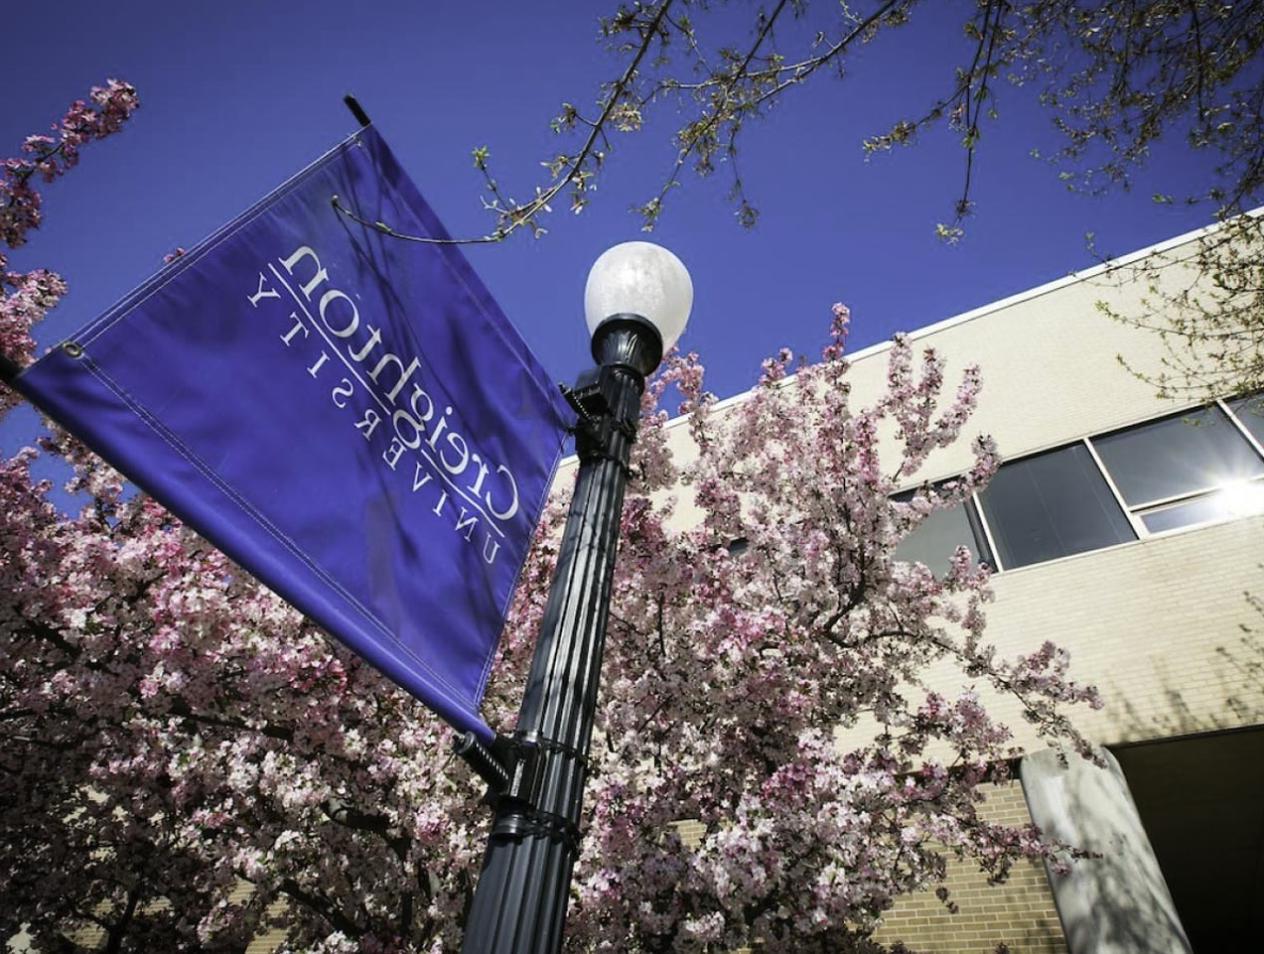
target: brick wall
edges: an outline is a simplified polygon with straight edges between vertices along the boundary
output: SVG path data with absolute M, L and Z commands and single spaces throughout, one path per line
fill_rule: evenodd
M 931 892 L 901 898 L 887 915 L 875 939 L 888 943 L 900 940 L 916 951 L 932 954 L 992 954 L 999 943 L 1005 943 L 1013 954 L 1065 954 L 1067 948 L 1042 865 L 1027 863 L 1017 865 L 1004 885 L 988 885 L 986 878 L 970 863 L 951 861 L 946 884 L 959 910 L 953 915 Z M 991 790 L 984 814 L 991 820 L 1011 824 L 1024 824 L 1030 821 L 1020 783 L 1013 782 Z
M 1006 883 L 990 886 L 974 864 L 950 860 L 946 884 L 959 910 L 953 915 L 930 891 L 899 899 L 874 937 L 885 944 L 901 940 L 913 950 L 930 954 L 993 954 L 999 942 L 1007 944 L 1012 954 L 1066 954 L 1067 948 L 1042 865 L 1027 863 L 1016 865 Z M 1020 782 L 990 787 L 983 814 L 989 821 L 1020 826 L 1030 821 Z M 683 821 L 676 826 L 685 842 L 695 842 L 704 834 L 699 822 Z

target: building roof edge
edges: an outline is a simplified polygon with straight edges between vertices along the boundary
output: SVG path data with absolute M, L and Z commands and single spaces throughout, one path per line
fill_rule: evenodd
M 1224 223 L 1214 223 L 1144 247 L 1127 254 L 1069 274 L 922 327 L 907 333 L 908 340 L 916 340 L 1012 306 L 1130 265 L 1149 256 L 1163 253 L 1213 234 L 1224 227 Z M 882 352 L 891 347 L 892 341 L 886 340 L 865 347 L 848 356 L 848 360 L 853 362 Z M 711 407 L 713 411 L 725 409 L 747 399 L 754 389 L 749 389 L 716 401 Z M 669 420 L 665 426 L 671 429 L 687 422 L 690 415 L 680 415 Z M 1251 217 L 1264 217 L 1264 206 L 1242 213 Z M 796 377 L 792 374 L 778 382 L 779 387 L 790 384 Z M 573 461 L 574 454 L 562 460 L 559 466 L 567 466 Z
M 1215 223 L 1177 235 L 1099 264 L 1083 269 L 919 328 L 906 333 L 909 340 L 916 340 L 1075 284 L 1133 264 L 1147 257 L 1163 253 L 1213 234 L 1223 228 L 1224 223 Z M 865 347 L 846 356 L 852 362 L 883 352 L 891 347 L 892 341 L 886 340 Z M 711 410 L 721 410 L 746 399 L 754 389 L 749 389 L 719 400 L 711 406 Z M 688 420 L 688 414 L 670 419 L 665 426 L 673 427 Z M 1252 217 L 1264 216 L 1264 206 L 1242 214 Z M 785 385 L 793 381 L 795 375 L 789 375 L 778 384 Z

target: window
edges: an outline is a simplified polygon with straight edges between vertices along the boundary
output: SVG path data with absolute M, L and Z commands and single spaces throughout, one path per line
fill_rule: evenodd
M 1092 439 L 1092 445 L 1127 506 L 1151 533 L 1264 510 L 1264 487 L 1257 479 L 1264 476 L 1264 460 L 1226 413 L 1216 404 Z
M 1142 515 L 1143 524 L 1150 533 L 1157 533 L 1181 527 L 1264 511 L 1264 486 L 1257 482 L 1246 485 L 1241 485 L 1191 499 L 1153 509 Z
M 1252 435 L 1258 444 L 1264 445 L 1264 393 L 1257 394 L 1228 401 L 1228 405 L 1232 410 L 1235 417 L 1248 432 Z
M 975 561 L 1005 570 L 1131 541 L 1143 536 L 1264 511 L 1264 391 L 1151 421 L 1003 464 L 987 488 L 961 505 L 931 514 L 895 548 L 895 559 L 920 562 L 937 572 L 945 571 L 957 546 L 966 545 Z M 893 497 L 907 503 L 916 491 L 909 490 Z
M 896 560 L 922 563 L 937 573 L 947 572 L 953 554 L 958 546 L 966 546 L 975 562 L 996 566 L 973 500 L 969 500 L 951 508 L 932 512 L 907 536 L 899 543 L 893 554 Z M 892 498 L 899 502 L 907 502 L 913 498 L 915 491 L 906 491 Z
M 1002 465 L 988 487 L 980 495 L 983 514 L 992 533 L 1001 566 L 1008 569 L 1134 540 L 1136 536 L 1086 446 L 1079 443 Z

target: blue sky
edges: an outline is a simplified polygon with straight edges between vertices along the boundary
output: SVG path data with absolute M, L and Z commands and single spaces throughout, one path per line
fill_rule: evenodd
M 12 260 L 13 268 L 52 267 L 69 281 L 72 293 L 38 333 L 45 346 L 69 334 L 149 275 L 174 245 L 190 246 L 354 129 L 340 96 L 354 91 L 452 233 L 478 235 L 490 228 L 469 150 L 486 144 L 502 183 L 516 196 L 529 194 L 558 145 L 547 124 L 564 100 L 591 111 L 601 81 L 617 76 L 624 62 L 598 41 L 596 19 L 606 3 L 331 2 L 327 0 L 197 3 L 124 2 L 109 6 L 76 1 L 26 8 L 5 49 L 5 107 L 0 116 L 0 154 L 15 154 L 25 134 L 41 131 L 92 85 L 114 75 L 137 85 L 143 104 L 123 134 L 85 149 L 81 166 L 45 193 L 45 224 Z M 682 345 L 702 353 L 711 388 L 723 397 L 749 387 L 763 358 L 782 346 L 815 355 L 824 340 L 831 303 L 842 300 L 853 308 L 856 348 L 925 325 L 1093 264 L 1083 236 L 1093 230 L 1103 251 L 1120 255 L 1206 223 L 1206 210 L 1155 205 L 1151 193 L 1196 188 L 1210 163 L 1179 145 L 1159 149 L 1133 191 L 1103 198 L 1069 194 L 1051 167 L 1028 154 L 1057 142 L 1031 91 L 1000 87 L 1000 120 L 986 129 L 975 173 L 977 209 L 964 242 L 948 247 L 933 236 L 934 223 L 947 219 L 960 187 L 961 151 L 947 129 L 924 136 L 918 146 L 864 161 L 861 140 L 918 111 L 945 87 L 966 52 L 958 24 L 971 4 L 938 0 L 910 28 L 880 39 L 851 60 L 845 82 L 825 78 L 796 91 L 744 136 L 743 177 L 763 216 L 754 232 L 738 228 L 726 198 L 727 180 L 684 180 L 651 238 L 675 251 L 689 265 L 695 286 L 695 310 Z M 468 257 L 553 377 L 569 380 L 588 363 L 581 294 L 589 265 L 610 244 L 644 236 L 629 207 L 653 194 L 672 162 L 670 105 L 639 134 L 618 136 L 592 205 L 579 217 L 555 212 L 548 237 L 468 249 Z M 736 45 L 748 41 L 751 5 L 719 4 L 715 24 Z M 8 424 L 5 445 L 31 424 Z

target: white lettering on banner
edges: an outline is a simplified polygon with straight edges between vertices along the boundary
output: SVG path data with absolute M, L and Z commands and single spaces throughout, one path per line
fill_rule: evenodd
M 355 427 L 360 430 L 365 440 L 370 440 L 373 433 L 381 421 L 380 415 L 371 408 L 364 410 L 364 415 L 361 421 L 356 423 Z
M 492 492 L 488 492 L 484 499 L 492 515 L 502 520 L 510 519 L 518 510 L 519 503 L 512 475 L 504 465 L 497 465 L 496 473 L 504 473 L 508 479 L 508 483 L 514 490 L 509 506 L 504 513 L 497 511 L 492 503 Z
M 315 252 L 310 247 L 300 246 L 289 258 L 281 260 L 283 265 L 292 277 L 296 265 L 306 257 L 310 257 L 316 263 L 316 269 L 312 277 L 306 285 L 301 286 L 301 290 L 305 298 L 310 302 L 313 290 L 328 279 L 328 273 L 320 264 Z
M 256 290 L 246 296 L 254 309 L 265 299 L 283 300 L 280 290 L 271 283 L 273 277 L 298 307 L 287 316 L 291 322 L 278 337 L 286 348 L 302 344 L 314 329 L 318 336 L 309 344 L 304 368 L 315 379 L 333 355 L 351 372 L 328 391 L 332 405 L 341 410 L 351 407 L 358 416 L 351 422 L 386 468 L 395 473 L 406 452 L 416 455 L 410 483 L 412 493 L 428 490 L 435 480 L 432 512 L 467 542 L 475 545 L 474 532 L 482 531 L 481 557 L 490 566 L 497 558 L 505 531 L 497 523 L 510 520 L 519 513 L 520 503 L 516 479 L 508 466 L 490 462 L 471 448 L 469 440 L 453 423 L 460 420 L 451 404 L 440 410 L 416 377 L 423 368 L 419 357 L 393 354 L 380 328 L 363 320 L 353 296 L 328 286 L 329 274 L 313 247 L 301 246 L 288 256 L 259 273 Z M 378 442 L 378 428 L 389 420 Z
M 464 529 L 468 528 L 464 536 L 467 542 L 471 542 L 471 535 L 478 522 L 477 517 L 473 516 L 466 519 L 466 509 L 462 506 L 454 528 L 459 533 Z
M 295 334 L 301 331 L 304 339 L 307 338 L 310 332 L 306 325 L 298 318 L 297 312 L 292 312 L 290 317 L 295 323 L 288 332 L 279 337 L 288 348 Z
M 328 361 L 328 355 L 326 352 L 322 351 L 318 360 L 313 366 L 307 369 L 310 376 L 315 378 L 324 364 Z
M 343 292 L 336 290 L 331 290 L 321 298 L 318 309 L 321 320 L 330 333 L 340 338 L 346 338 L 355 333 L 359 324 L 359 315 L 358 310 L 353 301 Z M 334 327 L 328 313 L 331 309 L 332 301 L 346 301 L 350 309 L 349 317 L 347 317 L 345 326 L 338 328 Z M 346 309 L 341 309 L 345 315 Z
M 340 409 L 347 407 L 347 400 L 355 395 L 354 388 L 350 380 L 344 377 L 336 387 L 331 392 L 331 399 L 336 407 Z
M 257 308 L 260 298 L 280 298 L 280 293 L 274 289 L 265 289 L 266 279 L 264 273 L 260 272 L 258 286 L 256 294 L 247 296 L 252 306 Z
M 383 452 L 382 457 L 392 471 L 396 469 L 399 460 L 406 448 L 397 438 L 392 438 L 387 450 Z

